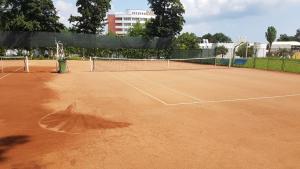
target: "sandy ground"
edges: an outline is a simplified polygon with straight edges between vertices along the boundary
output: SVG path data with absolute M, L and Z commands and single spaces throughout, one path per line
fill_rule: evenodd
M 59 168 L 92 169 L 154 169 L 228 169 L 264 169 L 268 168 L 285 169 L 293 169 L 300 168 L 300 84 L 300 76 L 296 74 L 289 74 L 246 69 L 213 69 L 174 71 L 139 71 L 117 72 L 89 72 L 89 62 L 73 61 L 69 63 L 70 73 L 61 75 L 53 74 L 55 63 L 47 61 L 32 62 L 32 73 L 27 74 L 23 73 L 0 74 L 0 77 L 7 76 L 0 80 L 1 101 L 0 106 L 0 168 L 38 168 L 55 169 Z

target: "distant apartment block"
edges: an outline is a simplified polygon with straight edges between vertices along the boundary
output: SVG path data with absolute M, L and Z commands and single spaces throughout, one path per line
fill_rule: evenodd
M 128 33 L 129 28 L 130 28 L 135 24 L 138 22 L 142 23 L 143 24 L 150 19 L 155 17 L 154 13 L 152 11 L 148 10 L 134 10 L 130 9 L 123 13 L 114 13 L 108 14 L 108 31 L 111 32 L 115 33 L 120 36 L 125 35 Z

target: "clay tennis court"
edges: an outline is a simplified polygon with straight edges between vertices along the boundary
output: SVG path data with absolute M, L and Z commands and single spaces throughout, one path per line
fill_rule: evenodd
M 291 169 L 300 168 L 300 76 L 296 74 L 283 73 L 246 69 L 230 68 L 208 68 L 196 70 L 154 71 L 139 71 L 89 72 L 89 61 L 69 61 L 70 74 L 55 74 L 55 61 L 31 61 L 30 73 L 23 73 L 19 66 L 9 68 L 13 71 L 0 74 L 0 91 L 1 95 L 0 108 L 0 168 L 21 168 L 64 169 L 73 168 L 114 169 L 118 168 L 131 169 L 137 168 L 150 169 L 172 169 L 176 168 L 197 169 L 205 169 L 262 168 Z

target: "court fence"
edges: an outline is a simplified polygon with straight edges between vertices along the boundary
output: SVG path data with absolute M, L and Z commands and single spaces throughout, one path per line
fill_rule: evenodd
M 17 49 L 18 54 L 25 50 L 26 55 L 30 54 L 30 58 L 34 57 L 35 59 L 44 58 L 48 58 L 55 55 L 56 42 L 60 42 L 64 45 L 65 55 L 71 58 L 88 57 L 101 57 L 124 58 L 147 59 L 155 58 L 157 59 L 164 58 L 173 59 L 178 58 L 176 59 L 198 58 L 215 57 L 215 51 L 212 49 L 179 50 L 173 48 L 173 38 L 156 38 L 146 39 L 142 37 L 115 36 L 111 36 L 87 34 L 82 34 L 67 32 L 58 33 L 52 32 L 0 32 L 0 55 L 4 53 L 4 49 Z
M 253 58 L 243 59 L 246 61 L 245 64 L 234 64 L 233 66 L 237 67 L 250 68 L 265 70 L 276 71 L 287 72 L 296 73 L 300 73 L 300 60 L 298 59 L 280 58 L 268 57 L 266 58 Z
M 142 37 L 115 36 L 111 36 L 88 34 L 82 34 L 67 32 L 55 33 L 57 32 L 0 32 L 0 47 L 11 48 L 24 48 L 26 49 L 39 48 L 56 47 L 56 42 L 60 42 L 66 47 L 72 47 L 94 49 L 94 48 L 109 49 L 164 49 L 169 48 L 172 43 L 172 38 L 159 38 L 157 37 L 149 39 L 146 39 Z

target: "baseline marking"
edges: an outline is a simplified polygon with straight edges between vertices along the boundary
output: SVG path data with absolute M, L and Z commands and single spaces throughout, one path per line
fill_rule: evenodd
M 265 100 L 278 99 L 283 98 L 296 97 L 300 96 L 300 93 L 298 93 L 296 94 L 281 95 L 275 96 L 268 96 L 260 97 L 244 98 L 236 99 L 220 100 L 211 101 L 197 102 L 190 102 L 174 104 L 168 104 L 168 106 L 172 106 L 189 105 L 202 104 L 217 103 L 234 102 L 243 101 L 260 100 Z

